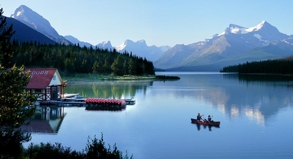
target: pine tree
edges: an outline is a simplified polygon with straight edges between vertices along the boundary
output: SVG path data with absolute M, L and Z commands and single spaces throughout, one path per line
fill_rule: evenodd
M 129 74 L 132 75 L 137 75 L 136 70 L 136 62 L 134 58 L 132 57 L 129 61 L 128 67 L 129 69 Z
M 0 48 L 0 59 L 1 63 L 4 68 L 8 68 L 12 66 L 11 64 L 13 56 L 13 48 L 11 44 L 10 45 L 11 39 L 11 38 L 15 32 L 14 32 L 11 24 L 7 29 L 6 24 L 7 26 L 6 17 L 3 16 L 3 10 L 1 7 L 0 12 Z
M 28 92 L 25 88 L 29 82 L 30 76 L 29 72 L 25 72 L 25 68 L 23 66 L 19 68 L 15 67 L 9 68 L 12 62 L 13 48 L 10 42 L 10 40 L 13 34 L 12 26 L 7 27 L 6 18 L 2 15 L 4 10 L 0 9 L 0 158 L 18 158 L 21 151 L 21 143 L 30 139 L 30 134 L 25 134 L 20 130 L 20 126 L 27 123 L 27 119 L 33 115 L 35 108 L 32 103 L 36 101 L 36 97 Z
M 115 75 L 123 75 L 123 64 L 122 59 L 120 54 L 119 56 L 116 57 L 118 58 L 116 58 L 111 66 L 112 73 Z

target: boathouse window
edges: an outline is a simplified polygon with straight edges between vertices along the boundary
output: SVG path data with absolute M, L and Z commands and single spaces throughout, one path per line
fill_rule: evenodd
M 40 89 L 35 89 L 35 93 L 41 93 L 43 91 Z
M 56 80 L 56 75 L 54 75 L 53 78 L 53 80 Z

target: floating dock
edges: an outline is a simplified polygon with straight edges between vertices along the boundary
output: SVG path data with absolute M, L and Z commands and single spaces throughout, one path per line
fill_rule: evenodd
M 114 99 L 100 98 L 96 98 L 78 99 L 73 99 L 65 98 L 63 99 L 57 100 L 53 100 L 39 101 L 40 105 L 44 105 L 49 106 L 47 105 L 62 106 L 70 106 L 89 107 L 102 107 L 102 106 L 106 108 L 107 107 L 116 107 L 120 105 L 120 106 L 133 105 L 135 104 L 135 100 L 129 99 Z
M 86 104 L 85 100 L 48 100 L 44 101 L 40 101 L 40 105 L 47 105 L 62 106 L 86 106 Z
M 97 98 L 88 98 L 85 100 L 87 107 L 86 105 L 86 110 L 122 110 L 126 108 L 126 102 L 124 100 L 118 99 L 113 99 Z

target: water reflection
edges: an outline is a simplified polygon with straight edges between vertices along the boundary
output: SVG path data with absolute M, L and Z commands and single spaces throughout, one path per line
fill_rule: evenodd
M 126 106 L 111 105 L 96 105 L 98 106 L 87 105 L 85 108 L 85 110 L 90 111 L 111 111 L 115 112 L 114 111 L 118 112 L 119 111 L 123 111 L 125 110 L 127 106 L 125 105 Z
M 293 105 L 293 89 L 292 76 L 276 76 L 254 75 L 222 74 L 191 74 L 185 73 L 187 74 L 179 74 L 181 79 L 177 81 L 154 81 L 150 80 L 120 81 L 103 81 L 80 84 L 73 84 L 69 85 L 65 88 L 65 92 L 70 93 L 79 93 L 85 97 L 115 98 L 119 99 L 124 98 L 134 99 L 136 94 L 146 96 L 147 89 L 151 89 L 153 95 L 163 93 L 160 91 L 168 91 L 166 92 L 177 98 L 184 98 L 186 97 L 195 98 L 210 104 L 218 110 L 226 114 L 233 120 L 238 118 L 243 115 L 258 124 L 265 126 L 267 118 L 274 115 L 282 109 Z
M 230 111 L 232 117 L 237 117 L 242 112 L 251 120 L 255 122 L 260 125 L 265 125 L 266 118 L 267 118 L 275 114 L 280 110 L 286 107 L 291 106 L 293 102 L 293 98 L 292 94 L 293 90 L 292 76 L 287 76 L 265 75 L 247 75 L 229 74 L 225 74 L 222 76 L 226 79 L 233 81 L 236 84 L 226 88 L 227 92 L 231 92 L 230 95 L 230 99 L 227 101 L 226 106 Z M 236 89 L 231 87 L 239 85 Z M 232 93 L 236 91 L 238 93 Z
M 264 125 L 265 123 L 265 119 L 263 114 L 257 109 L 253 109 L 249 108 L 251 109 L 244 109 L 244 112 L 247 117 L 249 117 L 250 120 L 256 121 L 256 123 L 260 125 Z
M 212 129 L 216 129 L 221 127 L 219 126 L 215 126 L 207 125 L 193 124 L 197 126 L 197 130 L 200 131 L 202 127 L 204 129 L 208 128 L 209 131 L 212 131 Z
M 167 88 L 171 89 L 173 86 L 175 91 L 169 91 L 178 98 L 190 97 L 208 103 L 231 118 L 231 120 L 238 118 L 243 115 L 258 124 L 265 126 L 266 124 L 266 120 L 281 110 L 287 107 L 292 107 L 293 103 L 293 84 L 292 76 L 278 76 L 252 75 L 248 76 L 235 74 L 196 74 L 192 75 L 188 74 L 184 74 L 180 76 L 181 80 L 175 83 L 169 83 Z M 158 83 L 154 83 L 155 86 Z
M 234 78 L 239 80 L 240 81 L 248 83 L 252 82 L 256 83 L 269 82 L 284 82 L 293 81 L 293 76 L 285 75 L 270 75 L 252 74 L 224 74 L 224 78 Z
M 88 97 L 105 98 L 114 98 L 118 99 L 125 98 L 130 98 L 130 99 L 134 98 L 137 92 L 142 92 L 145 94 L 146 90 L 148 86 L 152 86 L 154 81 L 152 80 L 136 80 L 132 81 L 116 80 L 110 81 L 112 80 L 108 81 L 101 81 L 88 83 L 84 83 L 70 84 L 65 88 L 65 92 L 68 93 L 79 93 L 85 97 L 88 98 Z
M 38 106 L 35 113 L 33 117 L 32 115 L 31 121 L 28 125 L 24 125 L 21 127 L 23 131 L 27 132 L 42 133 L 54 134 L 58 133 L 59 129 L 66 114 L 65 112 L 64 114 L 64 107 L 50 106 Z
M 137 101 L 136 105 L 128 107 L 125 111 L 117 112 L 102 111 L 94 112 L 78 108 L 65 108 L 67 114 L 58 135 L 33 135 L 32 142 L 37 143 L 44 141 L 53 143 L 57 141 L 78 150 L 83 150 L 87 137 L 103 132 L 107 143 L 117 143 L 120 149 L 134 154 L 135 158 L 147 159 L 152 158 L 213 158 L 280 158 L 281 153 L 283 158 L 292 158 L 292 138 L 284 137 L 292 135 L 292 129 L 285 125 L 290 125 L 290 120 L 285 119 L 292 114 L 293 106 L 293 87 L 288 86 L 291 82 L 281 81 L 250 81 L 240 80 L 237 75 L 209 74 L 187 74 L 179 74 L 181 79 L 177 81 L 153 82 L 134 82 L 130 83 L 124 82 L 106 82 L 74 85 L 66 86 L 67 91 L 80 93 L 86 97 L 109 97 L 116 96 L 114 90 L 120 91 L 116 97 L 129 96 Z M 221 128 L 190 124 L 190 117 L 194 116 L 199 112 L 213 115 L 215 119 L 222 122 Z M 203 143 L 201 147 L 187 146 L 195 143 Z M 210 153 L 210 149 L 217 150 L 217 153 Z M 102 91 L 106 91 L 105 96 Z M 169 142 L 177 143 L 175 145 Z

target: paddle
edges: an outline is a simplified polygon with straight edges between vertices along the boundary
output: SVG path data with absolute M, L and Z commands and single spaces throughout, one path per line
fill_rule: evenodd
M 201 117 L 201 120 L 200 121 L 204 122 L 205 119 L 202 118 L 204 115 L 199 116 Z

